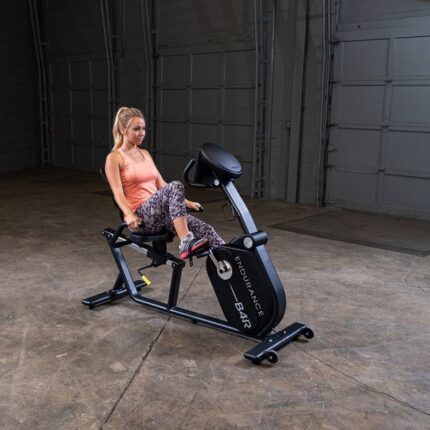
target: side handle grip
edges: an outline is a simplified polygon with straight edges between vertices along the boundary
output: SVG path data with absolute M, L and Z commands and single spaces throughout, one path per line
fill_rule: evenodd
M 189 162 L 185 168 L 183 174 L 185 183 L 190 186 L 192 187 L 201 188 L 209 188 L 214 186 L 215 185 L 210 185 L 198 183 L 191 181 L 189 174 L 191 170 L 194 166 L 196 164 L 196 160 L 194 158 L 189 161 Z
M 124 229 L 125 228 L 127 227 L 127 223 L 126 222 L 122 222 L 118 227 L 111 239 L 111 245 L 114 246 L 118 238 Z

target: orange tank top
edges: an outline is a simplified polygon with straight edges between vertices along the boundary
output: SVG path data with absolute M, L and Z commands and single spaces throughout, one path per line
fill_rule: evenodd
M 117 149 L 120 151 L 124 161 L 123 165 L 120 169 L 120 176 L 125 197 L 129 203 L 132 210 L 134 211 L 145 201 L 157 191 L 156 181 L 159 173 L 151 157 L 146 156 L 142 157 L 142 161 L 136 162 L 121 148 Z

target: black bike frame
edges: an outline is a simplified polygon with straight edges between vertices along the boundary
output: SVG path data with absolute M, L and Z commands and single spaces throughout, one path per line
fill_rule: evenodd
M 210 327 L 260 343 L 246 353 L 244 357 L 257 364 L 268 356 L 269 352 L 278 350 L 302 334 L 309 333 L 309 329 L 306 325 L 299 323 L 294 323 L 275 334 L 263 336 L 249 335 L 243 333 L 226 321 L 202 314 L 177 306 L 182 270 L 185 266 L 185 262 L 166 252 L 160 253 L 159 249 L 165 249 L 165 243 L 161 244 L 154 242 L 151 247 L 150 243 L 136 244 L 128 237 L 121 233 L 125 226 L 123 223 L 116 231 L 110 228 L 105 228 L 102 232 L 107 241 L 119 271 L 117 278 L 112 289 L 83 300 L 83 304 L 92 309 L 128 295 L 137 303 L 147 308 Z M 172 273 L 168 301 L 163 302 L 146 297 L 139 292 L 146 286 L 145 282 L 140 280 L 134 281 L 122 251 L 124 247 L 132 248 L 152 260 L 154 266 L 165 264 L 171 267 Z M 278 305 L 273 316 L 273 327 L 277 324 L 284 315 L 286 304 L 285 293 L 276 271 L 264 245 L 258 245 L 254 250 L 265 267 L 274 287 Z M 252 234 L 257 232 L 257 228 L 246 205 L 231 180 L 221 185 L 238 216 L 242 227 L 246 234 Z

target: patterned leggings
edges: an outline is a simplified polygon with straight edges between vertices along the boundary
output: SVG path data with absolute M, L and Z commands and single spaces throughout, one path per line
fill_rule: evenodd
M 137 208 L 136 213 L 145 223 L 144 234 L 153 234 L 157 233 L 165 228 L 169 231 L 174 233 L 175 231 L 173 220 L 182 216 L 187 216 L 187 222 L 189 230 L 192 231 L 197 238 L 207 238 L 210 246 L 218 246 L 224 243 L 222 239 L 211 226 L 197 218 L 187 214 L 186 211 L 184 192 L 184 187 L 182 183 L 178 181 L 172 181 L 154 194 Z

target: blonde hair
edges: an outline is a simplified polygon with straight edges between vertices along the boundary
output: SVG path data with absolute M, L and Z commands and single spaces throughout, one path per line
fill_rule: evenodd
M 144 115 L 139 109 L 131 107 L 122 107 L 119 108 L 115 117 L 112 133 L 113 133 L 114 145 L 111 151 L 114 152 L 122 146 L 123 142 L 123 136 L 121 132 L 121 127 L 124 131 L 129 127 L 130 122 L 133 118 L 138 117 L 144 119 Z

